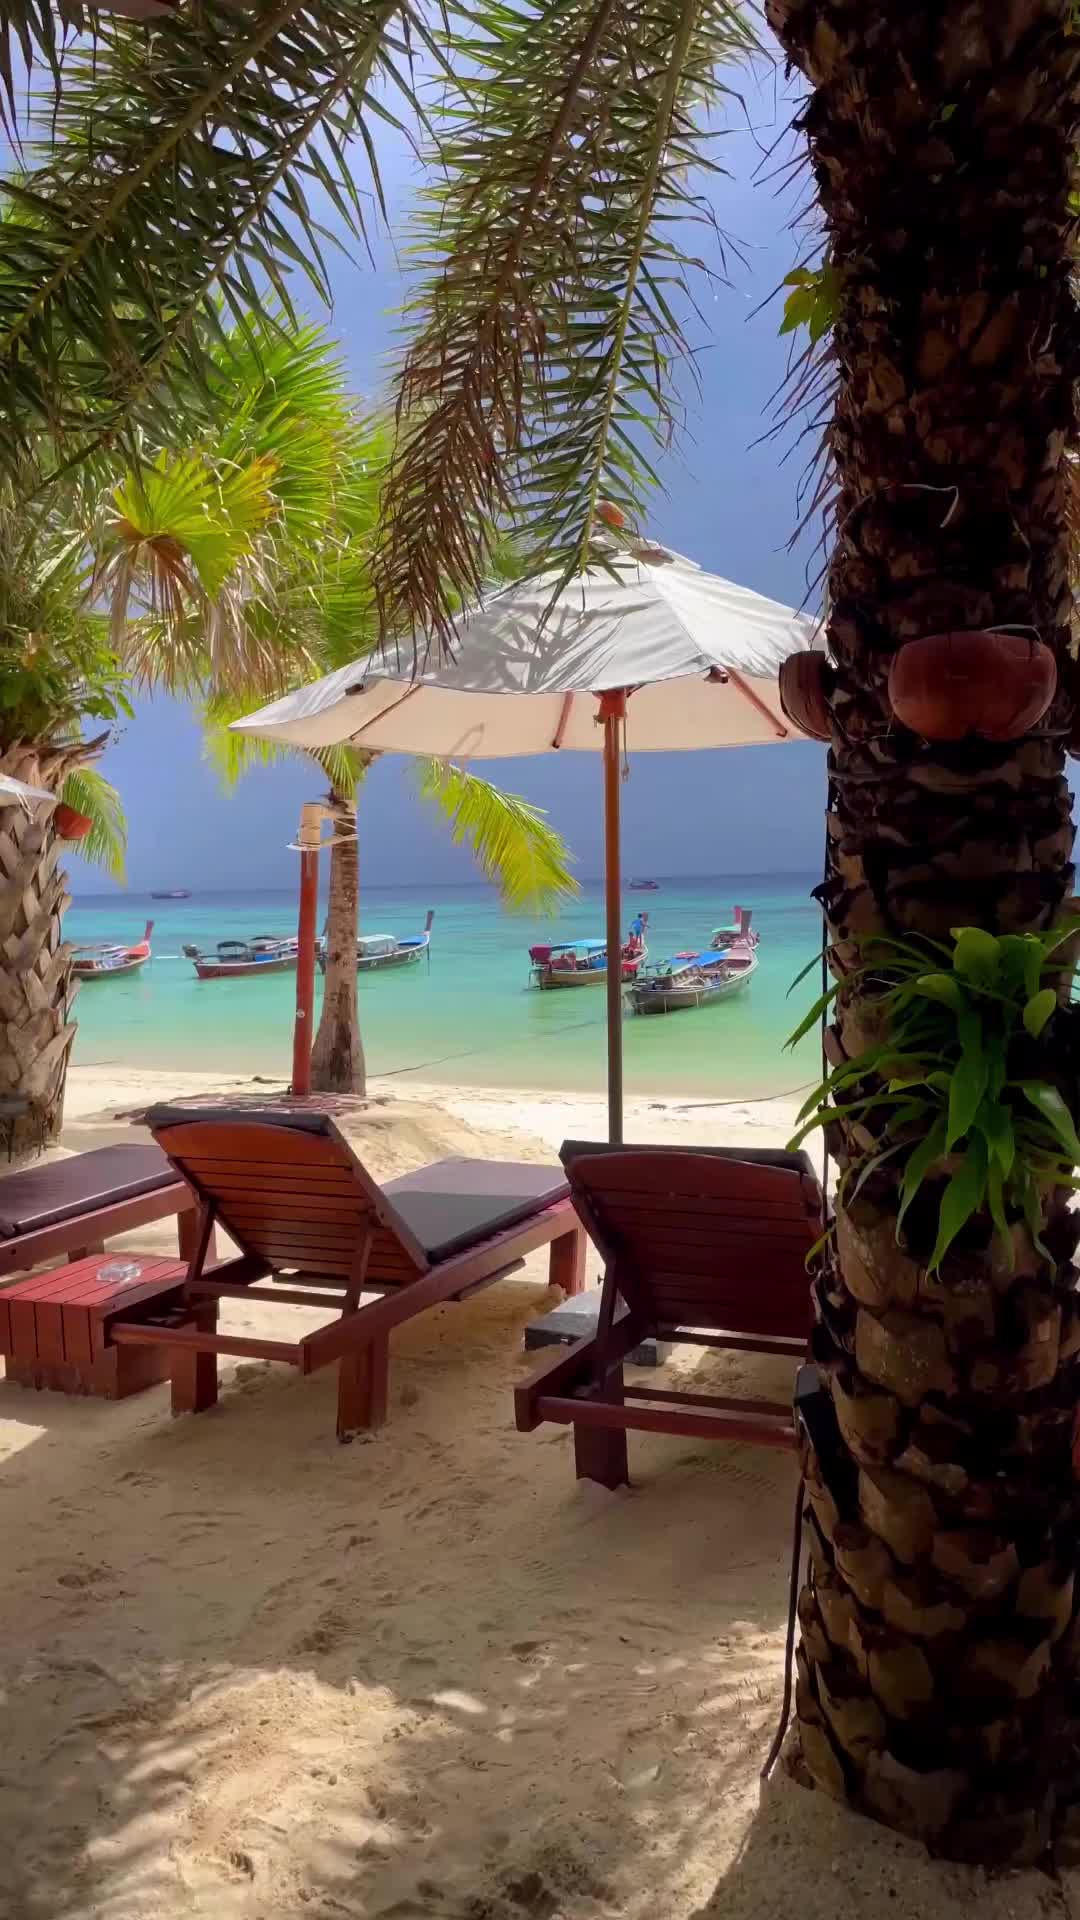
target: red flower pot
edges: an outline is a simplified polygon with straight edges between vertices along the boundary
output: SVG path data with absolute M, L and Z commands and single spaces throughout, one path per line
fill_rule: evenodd
M 61 838 L 74 841 L 84 839 L 90 831 L 93 823 L 90 818 L 78 812 L 65 803 L 61 803 L 54 809 L 53 820 L 56 829 Z
M 810 738 L 826 742 L 832 739 L 825 681 L 827 663 L 823 652 L 804 650 L 788 656 L 780 667 L 778 679 L 779 698 L 783 712 L 792 725 Z
M 1042 641 L 1014 633 L 971 629 L 928 636 L 906 642 L 895 655 L 889 669 L 888 690 L 893 712 L 902 725 L 930 742 L 953 742 L 972 736 L 1004 743 L 1022 737 L 1042 719 L 1052 703 L 1057 687 L 1057 666 L 1052 652 Z

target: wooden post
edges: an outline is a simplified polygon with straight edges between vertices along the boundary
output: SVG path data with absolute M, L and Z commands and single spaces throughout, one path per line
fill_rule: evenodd
M 313 1036 L 314 988 L 316 958 L 319 845 L 323 808 L 317 803 L 305 803 L 302 809 L 298 843 L 301 863 L 298 928 L 298 954 L 291 1091 L 295 1095 L 307 1095 L 311 1089 L 311 1052 Z
M 612 691 L 600 695 L 600 719 L 604 727 L 603 763 L 604 767 L 605 861 L 607 970 L 606 982 L 609 1140 L 617 1145 L 623 1141 L 622 981 L 621 976 L 622 915 L 620 839 L 620 726 L 626 716 L 626 692 Z

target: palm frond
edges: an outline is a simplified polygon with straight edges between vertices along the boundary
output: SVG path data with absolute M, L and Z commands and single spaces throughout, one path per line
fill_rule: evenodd
M 725 66 L 754 47 L 754 33 L 730 0 L 477 0 L 465 49 L 470 73 L 442 113 L 435 156 L 438 183 L 429 190 L 419 219 L 419 283 L 411 303 L 414 331 L 398 381 L 401 439 L 388 482 L 375 581 L 385 629 L 447 631 L 455 601 L 478 593 L 499 528 L 517 514 L 528 554 L 569 574 L 592 559 L 594 519 L 600 498 L 610 498 L 632 520 L 641 518 L 653 473 L 648 443 L 667 441 L 677 424 L 673 368 L 683 351 L 691 274 L 705 265 L 686 249 L 687 229 L 713 222 L 699 189 L 711 113 L 726 95 Z
M 67 460 L 111 434 L 125 444 L 136 416 L 164 442 L 175 431 L 178 401 L 206 385 L 209 338 L 221 332 L 218 300 L 239 325 L 267 307 L 266 287 L 293 320 L 289 277 L 298 270 L 326 303 L 330 290 L 323 248 L 327 236 L 307 196 L 311 187 L 331 201 L 343 233 L 363 237 L 368 216 L 350 144 L 360 137 L 377 198 L 380 190 L 367 118 L 396 120 L 390 104 L 395 95 L 417 110 L 409 75 L 410 49 L 428 36 L 411 0 L 273 0 L 258 9 L 202 0 L 157 19 L 152 34 L 122 20 L 99 25 L 93 46 L 78 42 L 65 58 L 61 88 L 37 96 L 30 131 L 51 144 L 38 162 L 5 183 L 23 218 L 6 224 L 0 288 L 0 462 L 10 464 L 42 436 Z
M 219 694 L 204 700 L 201 710 L 204 757 L 213 768 L 227 791 L 235 787 L 246 774 L 258 766 L 270 766 L 306 758 L 316 765 L 334 791 L 344 799 L 354 801 L 375 756 L 345 744 L 307 752 L 274 742 L 230 732 L 230 723 L 241 715 L 248 703 L 233 694 Z
M 453 843 L 467 845 L 482 874 L 497 888 L 505 905 L 517 911 L 548 912 L 580 890 L 570 871 L 571 854 L 539 808 L 452 764 L 433 760 L 419 763 L 420 794 L 441 812 L 450 825 Z
M 121 798 L 116 789 L 98 769 L 85 766 L 67 773 L 61 791 L 61 801 L 92 821 L 91 828 L 79 847 L 80 855 L 106 872 L 115 880 L 123 882 L 126 878 L 127 825 Z

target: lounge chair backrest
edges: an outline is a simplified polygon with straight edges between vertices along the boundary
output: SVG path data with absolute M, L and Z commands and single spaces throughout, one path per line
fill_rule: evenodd
M 163 1125 L 152 1112 L 149 1117 L 155 1139 L 204 1202 L 214 1206 L 217 1220 L 243 1252 L 254 1255 L 273 1269 L 313 1274 L 344 1287 L 355 1272 L 358 1253 L 369 1231 L 372 1235 L 365 1267 L 368 1283 L 393 1288 L 427 1269 L 427 1258 L 329 1119 L 318 1128 L 214 1115 Z
M 668 1149 L 597 1149 L 570 1143 L 562 1152 L 576 1206 L 629 1307 L 650 1326 L 681 1326 L 751 1335 L 808 1337 L 811 1323 L 810 1285 L 805 1266 L 806 1255 L 821 1232 L 820 1193 L 809 1166 L 743 1161 L 716 1154 Z

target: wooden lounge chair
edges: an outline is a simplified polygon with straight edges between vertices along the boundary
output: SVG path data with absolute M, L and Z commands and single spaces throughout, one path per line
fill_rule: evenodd
M 812 1317 L 806 1254 L 822 1232 L 822 1195 L 810 1161 L 803 1153 L 605 1146 L 568 1141 L 561 1150 L 575 1206 L 606 1263 L 597 1330 L 547 1362 L 515 1391 L 517 1426 L 527 1432 L 547 1420 L 574 1425 L 577 1474 L 613 1488 L 629 1480 L 626 1433 L 632 1429 L 789 1447 L 795 1443 L 790 1404 L 625 1384 L 625 1357 L 645 1338 L 790 1357 L 794 1368 L 805 1356 Z
M 102 1250 L 110 1237 L 172 1215 L 177 1216 L 179 1250 L 186 1259 L 194 1249 L 194 1195 L 158 1147 L 149 1143 L 107 1147 L 48 1162 L 0 1177 L 0 1279 L 58 1257 L 73 1261 Z
M 200 1236 L 184 1287 L 183 1304 L 194 1325 L 113 1324 L 110 1337 L 118 1344 L 169 1346 L 177 1354 L 173 1409 L 199 1411 L 216 1401 L 218 1354 L 254 1356 L 290 1363 L 306 1373 L 339 1362 L 338 1437 L 382 1425 L 387 1409 L 389 1335 L 405 1319 L 448 1300 L 460 1300 L 519 1267 L 526 1253 L 550 1244 L 550 1277 L 574 1293 L 583 1285 L 585 1240 L 560 1169 L 522 1163 L 446 1160 L 380 1186 L 369 1176 L 330 1116 L 288 1108 L 258 1114 L 157 1107 L 147 1116 L 155 1138 L 200 1201 Z M 332 1307 L 333 1318 L 294 1343 L 215 1332 L 218 1302 L 232 1298 Z M 202 1251 L 216 1223 L 237 1243 L 241 1255 L 206 1274 Z

